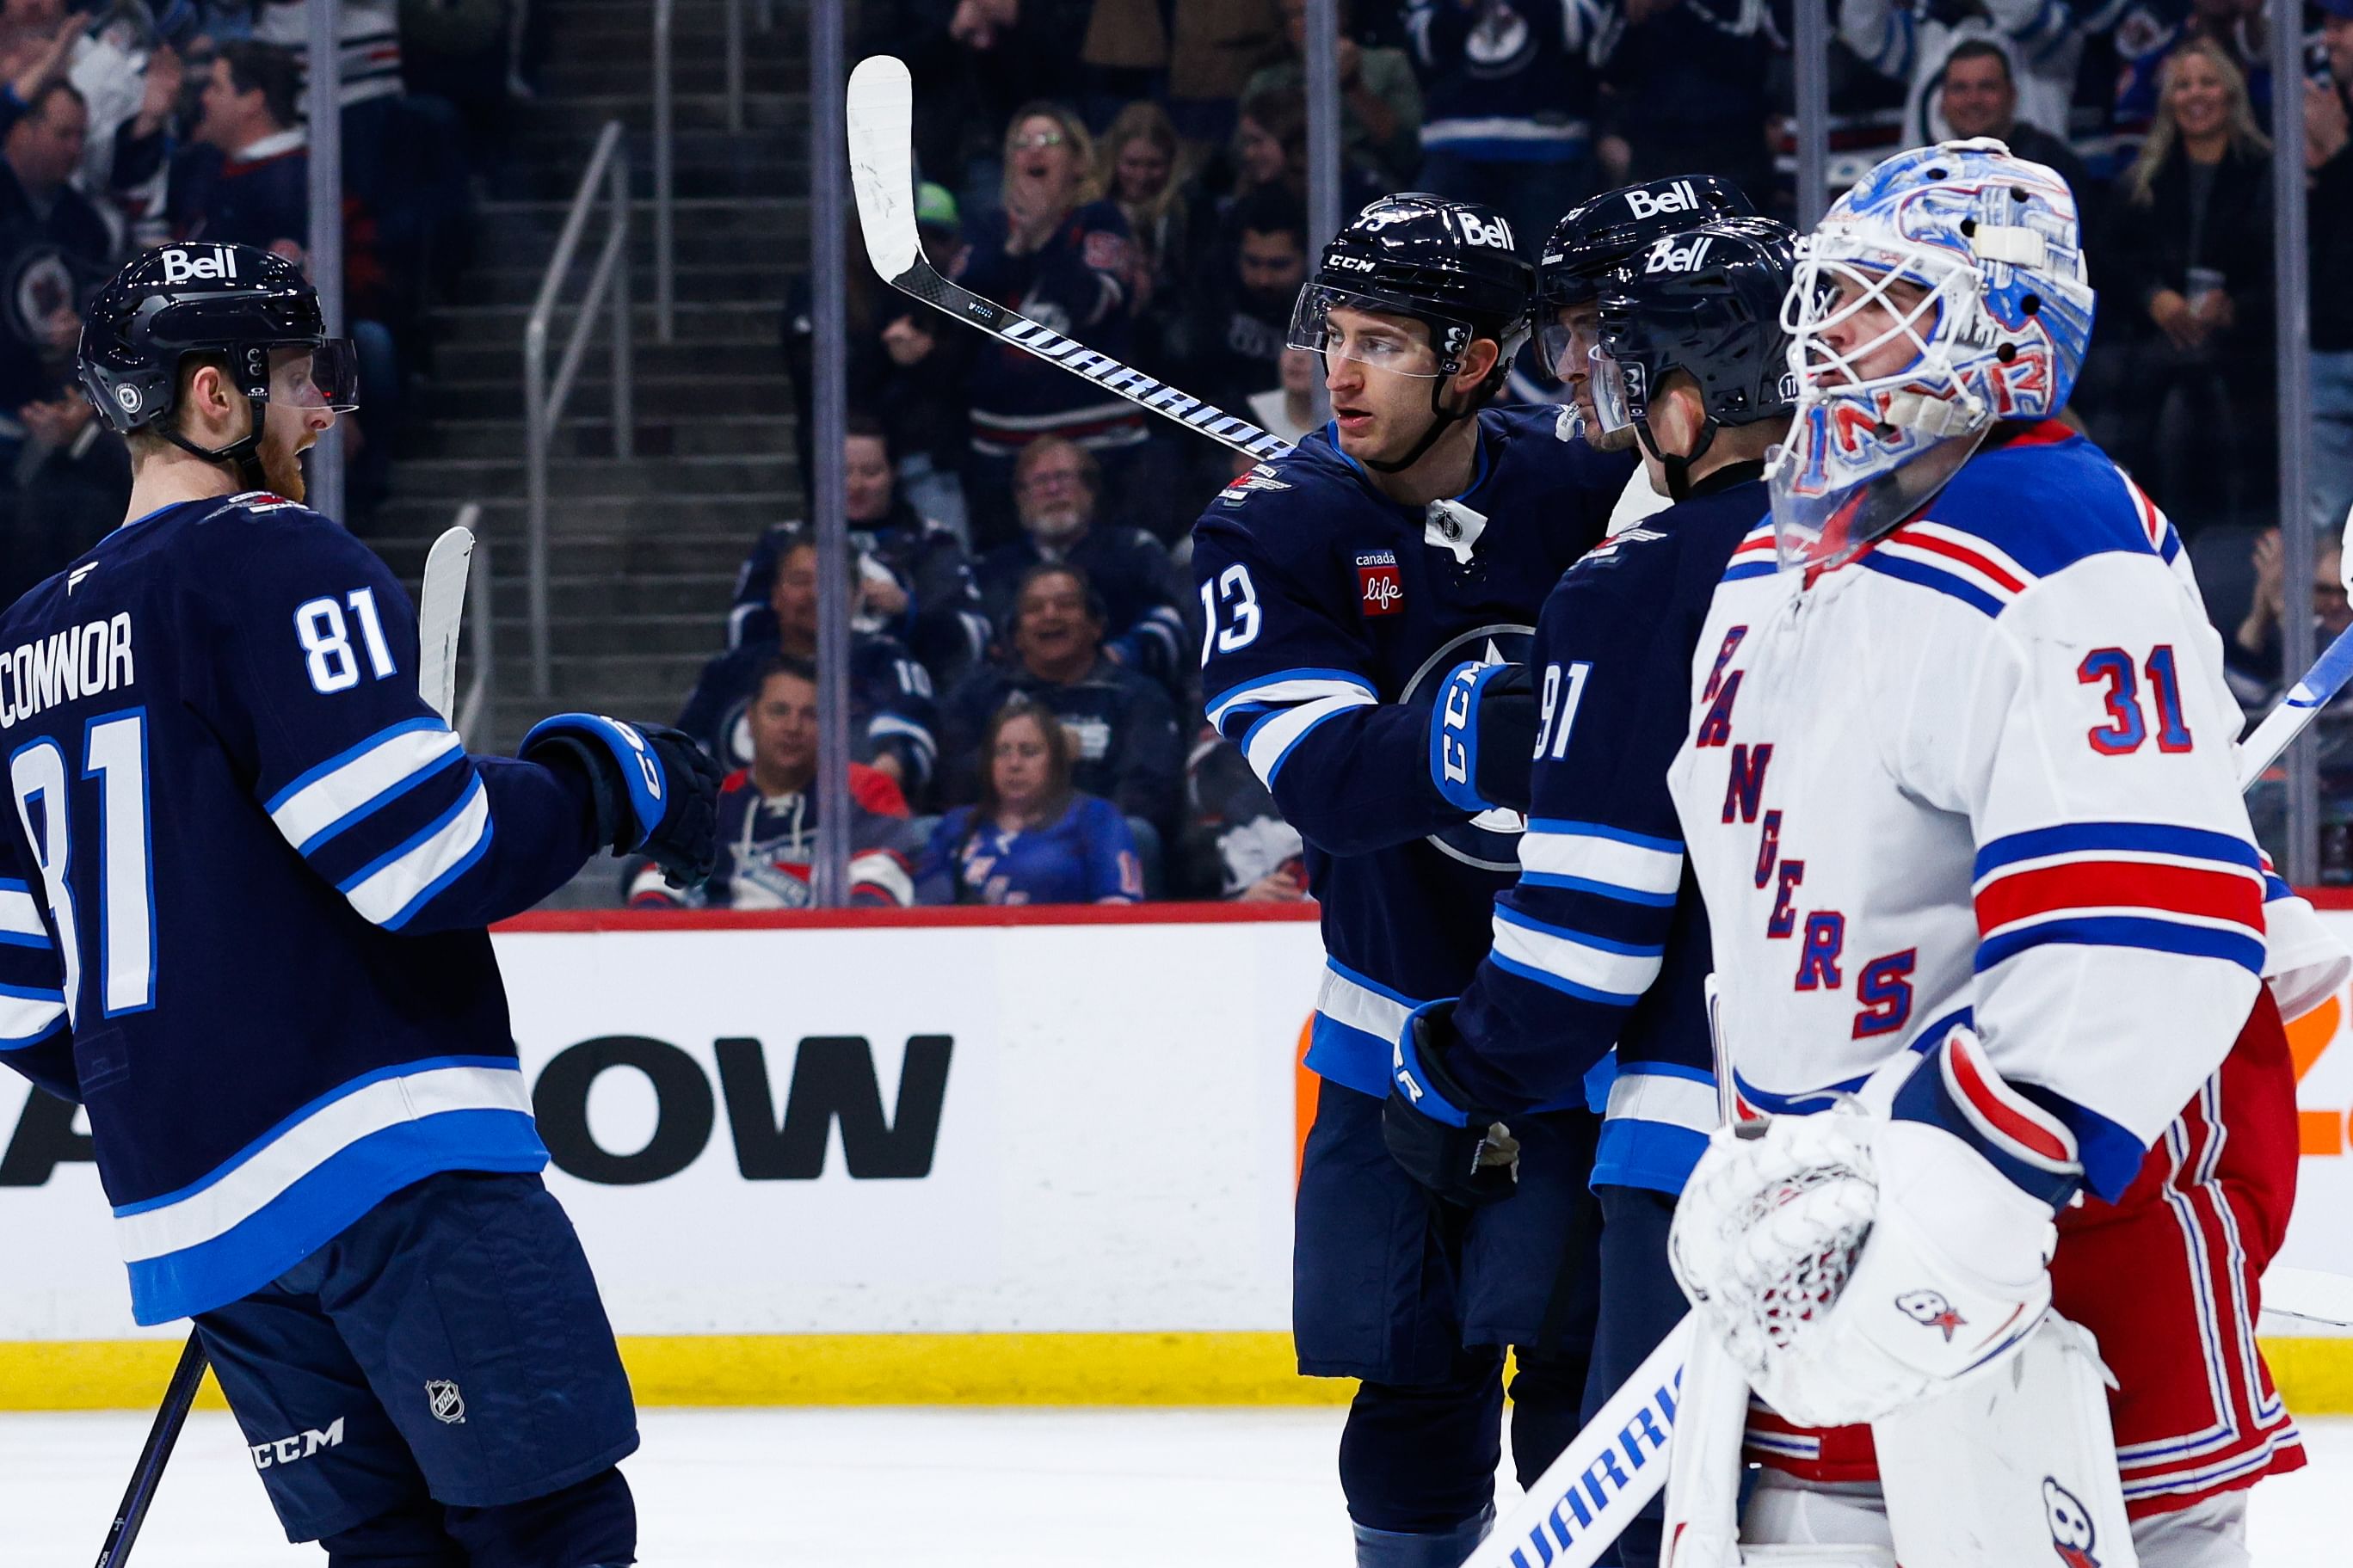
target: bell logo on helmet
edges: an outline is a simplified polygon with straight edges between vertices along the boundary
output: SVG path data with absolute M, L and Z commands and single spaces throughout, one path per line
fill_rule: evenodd
M 1673 236 L 1660 238 L 1651 247 L 1643 268 L 1645 276 L 1664 272 L 1677 274 L 1697 271 L 1713 240 L 1704 237 L 1685 247 L 1676 247 Z
M 1456 213 L 1459 228 L 1466 244 L 1508 250 L 1516 248 L 1507 223 L 1500 215 L 1484 220 L 1475 213 L 1466 210 Z
M 237 276 L 235 251 L 227 247 L 215 247 L 209 255 L 198 255 L 183 248 L 167 248 L 161 253 L 164 285 L 171 286 L 195 280 L 234 280 Z
M 1664 191 L 1656 193 L 1638 188 L 1626 192 L 1626 197 L 1630 216 L 1637 219 L 1645 219 L 1660 215 L 1700 211 L 1700 203 L 1688 180 L 1677 179 Z

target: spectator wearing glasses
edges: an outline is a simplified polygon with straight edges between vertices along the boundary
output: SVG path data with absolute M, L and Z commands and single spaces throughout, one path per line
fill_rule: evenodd
M 824 799 L 818 784 L 818 700 L 816 667 L 806 660 L 778 656 L 763 666 L 744 719 L 751 744 L 748 763 L 724 779 L 717 803 L 720 866 L 701 889 L 678 889 L 651 863 L 636 859 L 624 872 L 628 903 L 641 908 L 784 909 L 809 907 L 818 814 Z M 896 782 L 878 769 L 852 762 L 849 771 L 851 817 L 850 904 L 895 908 L 913 902 L 913 888 L 903 852 L 909 810 Z
M 958 804 L 978 799 L 987 753 L 981 740 L 994 716 L 1010 702 L 1028 701 L 1053 714 L 1073 741 L 1071 776 L 1074 786 L 1111 800 L 1124 815 L 1145 821 L 1166 840 L 1174 830 L 1181 762 L 1173 703 L 1158 683 L 1103 657 L 1103 609 L 1081 569 L 1064 563 L 1032 566 L 1021 578 L 1009 631 L 1012 662 L 979 668 L 947 696 L 942 713 L 943 798 Z
M 1016 702 L 995 714 L 983 739 L 983 785 L 977 804 L 955 808 L 941 819 L 917 866 L 916 885 L 922 902 L 1007 905 L 1138 902 L 1144 896 L 1141 863 L 1127 824 L 1113 803 L 1076 789 L 1071 781 L 1074 752 L 1069 734 L 1050 712 L 1031 703 Z
M 1186 605 L 1189 596 L 1163 545 L 1141 527 L 1097 522 L 1102 471 L 1089 452 L 1067 440 L 1048 437 L 1024 449 L 1014 473 L 1021 536 L 984 555 L 976 574 L 992 625 L 1008 626 L 1026 573 L 1040 563 L 1065 563 L 1081 567 L 1103 605 L 1107 655 L 1124 667 L 1150 676 L 1174 692 L 1185 678 L 1190 647 Z
M 1132 353 L 1129 234 L 1126 220 L 1095 184 L 1092 140 L 1075 114 L 1041 100 L 1017 111 L 1006 134 L 1002 207 L 969 217 L 961 282 L 971 289 L 1120 360 Z M 1028 446 L 1050 436 L 1078 442 L 1098 454 L 1123 452 L 1145 440 L 1144 414 L 1136 405 L 1020 349 L 993 342 L 983 346 L 969 376 L 973 464 L 967 483 L 976 545 L 994 543 L 1008 533 L 1010 465 Z
M 788 541 L 777 554 L 769 603 L 776 626 L 776 639 L 744 643 L 707 664 L 678 720 L 678 725 L 727 768 L 748 766 L 753 757 L 753 738 L 747 716 L 762 672 L 779 656 L 812 663 L 818 658 L 818 556 L 813 541 L 804 537 Z M 935 706 L 929 675 L 903 645 L 885 636 L 852 630 L 849 646 L 850 731 L 859 758 L 888 775 L 911 798 L 923 799 L 935 765 Z M 846 564 L 855 590 L 858 568 L 854 561 Z

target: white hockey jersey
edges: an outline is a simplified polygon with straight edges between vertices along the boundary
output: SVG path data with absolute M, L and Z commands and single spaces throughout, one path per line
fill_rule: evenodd
M 2052 422 L 2001 429 L 1919 519 L 1831 570 L 1776 571 L 1769 519 L 1748 537 L 1715 594 L 1693 673 L 1693 725 L 1669 781 L 1707 909 L 1727 1041 L 1740 1096 L 1764 1111 L 1819 1109 L 1829 1090 L 1854 1086 L 1895 1050 L 1931 1047 L 1957 1023 L 1969 1023 L 2003 1077 L 2068 1101 L 2091 1187 L 2112 1200 L 2133 1178 L 2145 1151 L 2218 1068 L 2247 1018 L 2265 965 L 2266 873 L 2242 803 L 2232 756 L 2241 714 L 2221 679 L 2220 650 L 2174 530 L 2095 446 Z

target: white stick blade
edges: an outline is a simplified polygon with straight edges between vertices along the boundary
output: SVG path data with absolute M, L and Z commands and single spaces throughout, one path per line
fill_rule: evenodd
M 418 685 L 420 696 L 448 722 L 452 717 L 455 704 L 456 665 L 470 560 L 476 543 L 473 533 L 461 523 L 444 531 L 429 549 L 419 595 L 418 621 L 420 653 Z
M 856 202 L 871 263 L 887 282 L 902 275 L 920 258 L 912 163 L 913 81 L 905 64 L 894 57 L 876 54 L 860 61 L 850 73 L 846 96 L 848 159 Z

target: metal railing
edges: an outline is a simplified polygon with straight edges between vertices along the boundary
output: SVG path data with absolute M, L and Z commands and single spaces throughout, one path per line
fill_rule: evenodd
M 492 552 L 488 542 L 480 539 L 478 531 L 469 574 L 466 619 L 470 635 L 470 672 L 454 724 L 467 751 L 480 750 L 492 712 L 496 681 Z M 480 509 L 479 503 L 469 502 L 459 517 L 459 524 L 474 530 Z
M 617 120 L 606 123 L 575 195 L 525 329 L 523 351 L 528 510 L 526 544 L 533 692 L 544 698 L 552 689 L 548 553 L 548 472 L 551 446 L 602 303 L 611 305 L 612 409 L 615 456 L 624 458 L 634 457 L 630 308 L 628 257 L 629 195 L 628 162 L 621 150 L 622 126 Z M 610 205 L 607 235 L 552 380 L 547 371 L 550 328 L 558 300 L 601 190 Z

